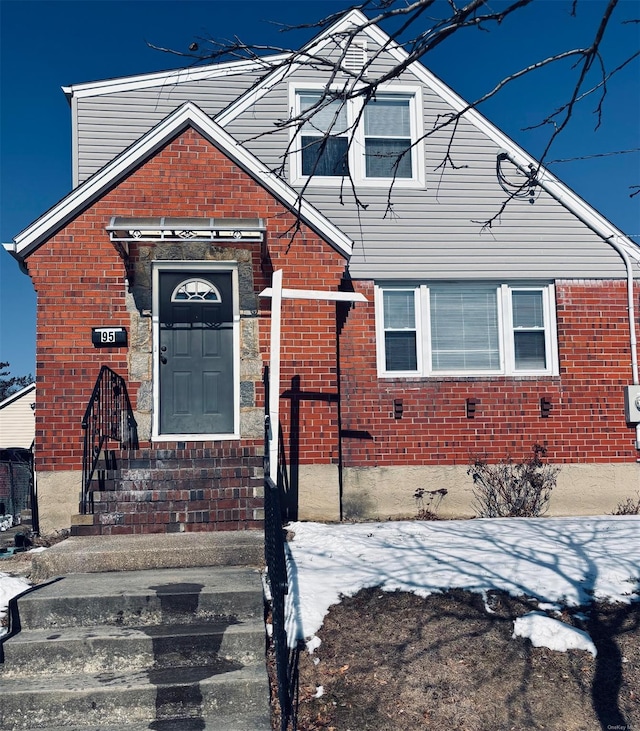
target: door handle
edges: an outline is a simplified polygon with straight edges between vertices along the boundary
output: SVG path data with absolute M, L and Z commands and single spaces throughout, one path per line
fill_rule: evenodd
M 161 364 L 166 364 L 168 362 L 166 357 L 163 354 L 161 357 L 160 355 L 160 360 Z

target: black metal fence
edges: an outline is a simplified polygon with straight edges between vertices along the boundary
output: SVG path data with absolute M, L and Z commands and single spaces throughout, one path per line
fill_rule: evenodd
M 82 511 L 86 514 L 91 512 L 91 484 L 105 446 L 109 440 L 118 442 L 123 449 L 136 449 L 138 445 L 137 427 L 124 379 L 107 366 L 102 366 L 82 421 L 82 427 L 84 431 L 82 487 Z
M 269 448 L 272 425 L 268 414 L 269 394 L 269 379 L 268 368 L 265 368 L 264 378 L 265 392 L 264 498 L 265 504 L 265 559 L 267 567 L 267 579 L 271 596 L 272 626 L 273 631 L 272 638 L 274 649 L 280 713 L 280 731 L 286 731 L 290 728 L 295 731 L 298 690 L 298 648 L 289 646 L 286 630 L 286 598 L 289 588 L 289 579 L 287 569 L 283 515 L 282 495 L 285 473 L 283 466 L 278 462 L 277 483 L 270 476 Z

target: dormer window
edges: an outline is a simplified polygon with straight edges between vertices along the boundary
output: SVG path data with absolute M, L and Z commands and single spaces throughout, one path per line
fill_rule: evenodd
M 317 88 L 293 88 L 291 101 L 292 117 L 300 124 L 291 129 L 292 141 L 290 162 L 291 180 L 293 184 L 340 185 L 349 174 L 357 185 L 373 187 L 387 186 L 391 184 L 395 187 L 424 187 L 424 144 L 422 140 L 421 88 L 396 85 L 385 86 L 362 108 L 363 101 L 358 98 L 345 101 L 330 98 L 324 88 L 317 84 Z

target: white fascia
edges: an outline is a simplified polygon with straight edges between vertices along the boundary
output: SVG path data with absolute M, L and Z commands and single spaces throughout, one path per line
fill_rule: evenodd
M 497 128 L 442 81 L 419 62 L 414 61 L 406 69 L 447 103 L 499 147 L 507 151 L 514 162 L 526 169 L 532 164 L 536 170 L 538 181 L 545 190 L 607 242 L 614 240 L 636 263 L 640 263 L 640 247 L 530 155 L 526 152 L 507 135 Z M 345 16 L 334 26 L 326 31 L 310 44 L 314 51 L 320 49 L 335 34 L 351 26 L 369 23 L 368 18 L 358 10 L 353 10 Z M 400 63 L 405 62 L 409 54 L 377 26 L 372 24 L 362 29 L 362 33 L 366 34 Z
M 255 179 L 313 229 L 342 255 L 349 259 L 352 249 L 352 241 L 306 200 L 301 200 L 299 194 L 271 171 L 192 102 L 186 102 L 112 161 L 65 197 L 61 201 L 14 238 L 13 256 L 22 259 L 34 250 L 82 209 L 96 199 L 117 181 L 165 144 L 167 140 L 187 127 L 192 126 Z
M 36 388 L 36 383 L 31 383 L 23 388 L 7 397 L 2 401 L 0 401 L 0 409 L 1 409 L 18 400 L 25 396 Z
M 234 75 L 259 70 L 267 71 L 272 68 L 274 64 L 282 63 L 287 58 L 289 54 L 284 53 L 256 59 L 237 61 L 198 67 L 186 68 L 117 78 L 92 82 L 87 82 L 61 87 L 68 99 L 102 95 L 119 92 L 137 90 L 167 85 L 172 85 Z

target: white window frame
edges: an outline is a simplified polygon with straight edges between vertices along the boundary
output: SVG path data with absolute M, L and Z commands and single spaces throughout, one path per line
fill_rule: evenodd
M 555 288 L 553 283 L 495 283 L 470 280 L 469 286 L 486 286 L 496 291 L 500 358 L 500 368 L 490 370 L 434 370 L 431 366 L 430 290 L 429 284 L 376 283 L 375 288 L 375 305 L 378 378 L 430 377 L 445 377 L 478 378 L 495 376 L 526 377 L 536 376 L 540 377 L 557 376 L 559 372 L 555 299 Z M 415 300 L 417 367 L 415 371 L 390 371 L 386 369 L 383 291 L 392 289 L 406 291 L 412 288 L 415 292 Z M 515 291 L 540 291 L 542 295 L 546 365 L 544 369 L 516 369 L 515 364 L 514 332 L 511 294 Z M 465 284 L 457 282 L 455 286 Z
M 347 124 L 351 138 L 348 154 L 348 167 L 355 184 L 360 187 L 387 188 L 391 185 L 395 188 L 420 188 L 426 185 L 422 87 L 399 84 L 386 84 L 379 87 L 378 92 L 382 97 L 395 96 L 409 98 L 412 147 L 410 151 L 412 174 L 412 178 L 388 177 L 366 178 L 366 171 L 363 102 L 361 98 L 346 101 Z M 291 126 L 290 131 L 290 144 L 289 167 L 290 181 L 292 185 L 310 184 L 315 186 L 340 187 L 344 185 L 346 176 L 307 176 L 302 174 L 301 135 L 300 126 Z M 299 94 L 306 92 L 323 92 L 327 86 L 321 83 L 297 83 L 289 85 L 289 106 L 291 119 L 300 115 Z M 353 129 L 357 120 L 357 126 Z
M 424 350 L 422 346 L 422 336 L 424 317 L 423 309 L 421 305 L 420 288 L 410 286 L 376 287 L 375 298 L 374 297 L 377 328 L 377 357 L 378 373 L 392 374 L 396 377 L 414 376 L 422 372 L 424 367 Z M 386 360 L 384 314 L 384 291 L 391 289 L 398 291 L 414 291 L 415 328 L 416 334 L 416 351 L 417 371 L 400 371 L 396 370 L 386 372 Z

